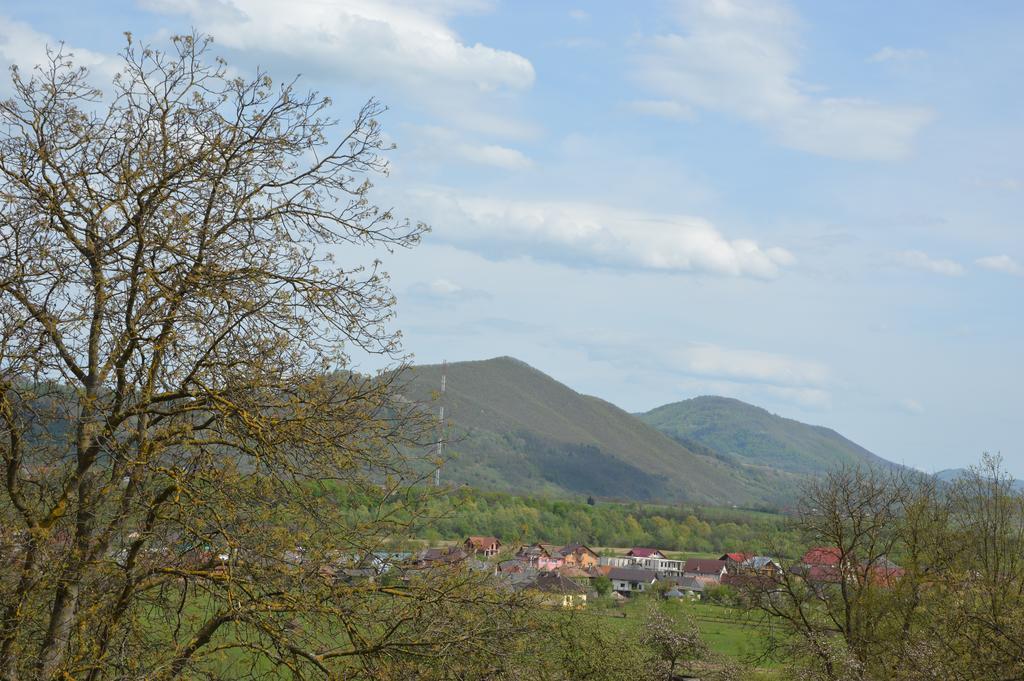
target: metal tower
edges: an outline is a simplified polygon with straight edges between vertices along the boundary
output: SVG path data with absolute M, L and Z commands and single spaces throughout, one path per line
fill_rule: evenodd
M 438 467 L 435 471 L 434 481 L 436 486 L 440 486 L 440 465 L 446 444 L 445 439 L 446 432 L 444 399 L 446 390 L 446 381 L 447 361 L 444 360 L 442 366 L 441 385 L 439 399 L 439 413 L 438 436 L 436 444 L 436 457 L 439 463 Z

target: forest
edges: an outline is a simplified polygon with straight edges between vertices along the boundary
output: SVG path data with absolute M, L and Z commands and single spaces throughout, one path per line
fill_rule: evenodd
M 623 503 L 578 499 L 520 496 L 499 492 L 486 492 L 464 487 L 450 494 L 427 496 L 422 516 L 430 520 L 417 525 L 412 534 L 427 541 L 464 539 L 467 535 L 494 535 L 507 544 L 541 542 L 560 543 L 579 542 L 598 547 L 651 546 L 665 550 L 701 553 L 723 553 L 729 551 L 767 553 L 770 549 L 783 552 L 785 556 L 797 555 L 802 551 L 786 515 L 764 511 L 692 505 L 662 505 L 633 502 Z M 324 494 L 335 502 L 353 523 L 365 522 L 378 513 L 378 500 L 358 497 L 337 486 L 331 486 Z

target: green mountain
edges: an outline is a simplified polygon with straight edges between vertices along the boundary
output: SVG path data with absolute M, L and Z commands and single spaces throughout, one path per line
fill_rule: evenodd
M 731 462 L 744 466 L 782 471 L 800 476 L 819 474 L 837 465 L 846 464 L 894 465 L 828 428 L 809 425 L 773 414 L 764 409 L 731 398 L 704 396 L 662 406 L 636 416 L 644 422 L 664 433 L 685 447 L 702 446 L 713 450 Z
M 503 357 L 487 360 L 447 364 L 445 394 L 438 398 L 442 371 L 440 364 L 414 367 L 404 395 L 432 410 L 443 403 L 447 422 L 452 423 L 448 449 L 456 458 L 444 466 L 441 475 L 448 483 L 464 483 L 478 488 L 525 493 L 568 494 L 638 500 L 686 501 L 719 505 L 777 505 L 790 498 L 797 476 L 785 470 L 751 466 L 722 456 L 698 443 L 685 444 L 670 438 L 634 416 L 599 398 L 582 395 L 517 359 Z

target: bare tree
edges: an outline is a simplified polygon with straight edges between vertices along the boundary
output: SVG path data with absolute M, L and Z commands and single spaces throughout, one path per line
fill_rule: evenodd
M 917 472 L 843 468 L 807 486 L 795 525 L 808 545 L 822 548 L 817 555 L 829 554 L 829 561 L 795 560 L 774 578 L 754 577 L 740 582 L 747 603 L 771 623 L 775 633 L 772 652 L 795 665 L 804 678 L 836 681 L 877 679 L 999 681 L 1023 678 L 1024 632 L 1020 617 L 1024 604 L 1024 501 L 996 459 L 985 456 L 981 466 L 950 486 Z
M 257 675 L 276 667 L 295 677 L 402 678 L 399 668 L 451 670 L 482 655 L 495 656 L 517 622 L 515 604 L 465 570 L 384 583 L 347 583 L 324 571 L 384 549 L 414 513 L 418 496 L 408 458 L 418 443 L 415 414 L 393 396 L 394 371 L 366 377 L 347 370 L 353 348 L 401 361 L 399 336 L 389 328 L 394 300 L 378 267 L 346 269 L 331 261 L 332 248 L 415 246 L 426 227 L 397 218 L 369 201 L 370 177 L 387 169 L 376 101 L 371 101 L 344 127 L 330 116 L 329 99 L 273 83 L 267 74 L 231 78 L 223 61 L 209 57 L 209 40 L 195 35 L 174 38 L 169 53 L 138 45 L 129 35 L 121 72 L 105 98 L 62 51 L 30 75 L 12 70 L 14 95 L 0 104 L 0 454 L 5 472 L 0 505 L 6 570 L 0 579 L 0 677 L 82 679 Z M 366 507 L 365 523 L 344 524 L 330 492 L 343 488 Z
M 807 548 L 817 547 L 806 564 L 802 558 L 790 562 L 775 576 L 756 575 L 739 581 L 744 601 L 767 618 L 775 633 L 771 653 L 802 662 L 822 678 L 833 680 L 869 678 L 892 663 L 893 651 L 910 627 L 917 612 L 914 598 L 920 597 L 920 568 L 933 562 L 926 548 L 934 547 L 935 522 L 924 526 L 935 499 L 935 485 L 923 476 L 904 471 L 843 467 L 805 485 L 794 524 Z M 892 559 L 913 556 L 914 566 L 897 566 Z
M 942 539 L 945 550 L 936 565 L 936 577 L 929 582 L 923 606 L 928 616 L 923 619 L 918 643 L 912 654 L 915 670 L 945 669 L 945 678 L 971 680 L 1006 680 L 1024 678 L 1024 498 L 1014 487 L 1013 478 L 1004 470 L 1000 456 L 985 455 L 980 464 L 952 483 L 947 491 L 944 504 L 948 520 L 947 529 Z

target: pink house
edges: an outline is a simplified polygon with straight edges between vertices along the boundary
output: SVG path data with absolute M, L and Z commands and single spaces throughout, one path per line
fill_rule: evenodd
M 564 564 L 564 558 L 555 545 L 536 543 L 521 548 L 516 555 L 517 559 L 530 565 L 541 571 L 547 571 L 556 570 Z

